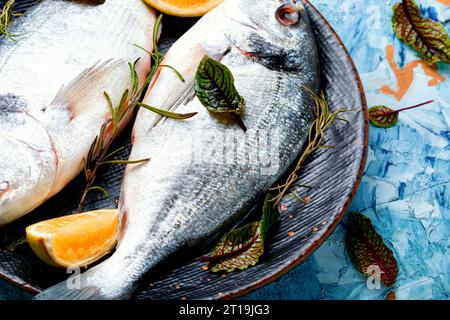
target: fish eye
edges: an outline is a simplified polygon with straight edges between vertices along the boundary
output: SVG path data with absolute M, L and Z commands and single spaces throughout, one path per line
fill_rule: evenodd
M 290 4 L 285 4 L 283 5 L 277 9 L 276 16 L 277 20 L 282 24 L 286 26 L 292 26 L 298 24 L 300 20 L 300 12 Z

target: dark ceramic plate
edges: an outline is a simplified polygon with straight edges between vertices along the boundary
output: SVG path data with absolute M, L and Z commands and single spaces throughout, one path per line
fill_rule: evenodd
M 357 110 L 347 115 L 350 124 L 335 122 L 326 134 L 326 144 L 335 146 L 335 149 L 317 151 L 309 161 L 300 178 L 301 183 L 315 187 L 309 192 L 313 200 L 308 206 L 293 199 L 283 200 L 287 210 L 282 213 L 281 221 L 274 230 L 265 254 L 258 265 L 248 270 L 225 275 L 213 274 L 201 268 L 203 264 L 198 261 L 198 257 L 207 254 L 211 248 L 204 248 L 190 256 L 180 256 L 169 261 L 162 267 L 152 272 L 143 281 L 135 299 L 224 299 L 235 298 L 271 282 L 302 262 L 328 237 L 342 218 L 347 209 L 360 181 L 365 164 L 368 134 L 367 110 L 363 89 L 356 69 L 347 51 L 337 35 L 326 20 L 311 4 L 307 3 L 307 9 L 311 19 L 320 51 L 320 57 L 322 69 L 322 85 L 331 109 L 345 108 Z M 37 259 L 27 245 L 20 245 L 12 252 L 5 250 L 5 244 L 22 236 L 24 228 L 31 223 L 63 214 L 74 212 L 83 184 L 83 180 L 80 176 L 59 194 L 28 216 L 0 230 L 0 242 L 4 248 L 0 250 L 0 277 L 11 283 L 32 293 L 36 293 L 66 278 L 65 272 L 48 267 Z M 111 167 L 101 173 L 98 183 L 108 187 L 111 195 L 106 199 L 97 194 L 91 194 L 85 209 L 95 209 L 115 206 L 118 197 L 123 167 Z M 166 17 L 161 48 L 167 48 L 178 37 L 193 24 L 195 20 L 170 18 Z M 127 150 L 121 156 L 126 158 L 130 148 L 128 131 L 117 144 L 126 146 Z M 24 11 L 30 1 L 17 1 Z M 288 232 L 295 232 L 295 236 L 288 236 Z

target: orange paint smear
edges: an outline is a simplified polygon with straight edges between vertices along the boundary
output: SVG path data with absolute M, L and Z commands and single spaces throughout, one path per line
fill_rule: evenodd
M 450 0 L 437 0 L 438 2 L 448 6 L 450 6 Z
M 402 68 L 399 67 L 395 60 L 394 49 L 393 45 L 389 45 L 386 49 L 386 53 L 389 64 L 395 75 L 396 76 L 398 89 L 397 90 L 393 89 L 390 85 L 386 85 L 380 88 L 381 92 L 390 95 L 394 97 L 399 101 L 403 98 L 406 93 L 411 86 L 414 80 L 414 69 L 421 65 L 426 75 L 432 78 L 428 83 L 428 87 L 433 87 L 446 80 L 446 78 L 439 74 L 438 70 L 436 65 L 431 66 L 426 64 L 423 60 L 416 60 L 407 64 L 407 65 Z

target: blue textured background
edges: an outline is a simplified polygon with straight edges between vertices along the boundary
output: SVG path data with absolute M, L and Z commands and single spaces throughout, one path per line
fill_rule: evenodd
M 450 82 L 442 78 L 450 78 L 450 65 L 439 64 L 438 70 L 441 80 L 440 84 L 429 86 L 432 79 L 421 64 L 414 68 L 414 80 L 400 101 L 392 96 L 381 92 L 380 88 L 388 84 L 393 90 L 397 90 L 397 80 L 386 58 L 386 46 L 393 45 L 398 68 L 405 68 L 419 59 L 414 51 L 403 44 L 394 37 L 390 22 L 394 0 L 311 0 L 338 32 L 354 59 L 363 81 L 369 106 L 382 104 L 397 108 L 435 99 L 435 104 L 402 113 L 398 125 L 390 129 L 370 128 L 370 145 L 368 161 L 363 180 L 350 210 L 361 212 L 371 218 L 377 230 L 393 250 L 399 264 L 398 282 L 390 291 L 395 291 L 398 299 L 450 299 L 450 128 Z M 301 265 L 271 284 L 248 295 L 243 299 L 384 299 L 388 290 L 384 288 L 369 290 L 365 279 L 352 266 L 344 250 L 345 220 L 321 247 Z M 449 30 L 450 11 L 449 0 L 418 0 L 425 16 L 445 23 Z M 23 298 L 28 296 L 4 283 L 0 283 L 0 298 Z

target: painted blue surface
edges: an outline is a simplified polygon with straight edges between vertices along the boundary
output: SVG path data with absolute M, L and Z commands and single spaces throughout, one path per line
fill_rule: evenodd
M 393 289 L 399 299 L 450 299 L 450 168 L 450 83 L 448 79 L 435 86 L 427 85 L 431 79 L 420 66 L 414 69 L 415 77 L 411 86 L 401 101 L 379 91 L 382 86 L 388 84 L 395 90 L 397 81 L 386 59 L 386 46 L 393 45 L 395 49 L 395 59 L 400 68 L 417 59 L 416 53 L 394 38 L 390 22 L 393 0 L 311 0 L 335 28 L 349 50 L 360 72 L 370 106 L 382 104 L 397 107 L 413 105 L 434 98 L 435 104 L 401 114 L 400 121 L 396 127 L 389 129 L 370 128 L 370 150 L 364 177 L 350 210 L 362 212 L 372 220 L 377 230 L 393 250 L 399 264 L 398 282 Z M 248 295 L 243 299 L 384 299 L 387 292 L 385 288 L 369 290 L 365 279 L 352 266 L 344 250 L 345 220 L 321 247 L 301 265 L 273 283 Z M 422 10 L 426 16 L 435 20 L 446 21 L 450 20 L 450 8 L 436 0 L 419 0 Z M 0 288 L 0 298 L 23 298 L 24 294 L 4 284 Z M 450 66 L 441 64 L 438 71 L 444 78 L 450 78 Z
M 384 104 L 395 108 L 412 105 L 431 99 L 436 100 L 434 104 L 401 114 L 399 125 L 390 129 L 370 128 L 370 146 L 367 166 L 360 188 L 349 210 L 360 212 L 369 217 L 378 231 L 393 250 L 399 264 L 398 282 L 391 290 L 395 291 L 398 299 L 450 299 L 450 293 L 450 81 L 446 80 L 433 88 L 428 86 L 430 79 L 421 67 L 416 67 L 413 83 L 401 101 L 379 91 L 382 86 L 388 84 L 395 90 L 397 81 L 386 59 L 386 45 L 394 44 L 396 61 L 400 68 L 417 59 L 415 52 L 394 38 L 390 22 L 392 4 L 398 1 L 360 0 L 345 1 L 311 0 L 313 4 L 320 10 L 338 32 L 354 59 L 364 84 L 369 106 Z M 277 281 L 245 297 L 247 299 L 384 299 L 388 290 L 384 288 L 369 290 L 365 279 L 351 265 L 344 246 L 345 220 L 324 244 L 304 263 Z M 433 20 L 446 21 L 450 20 L 450 8 L 434 0 L 419 0 L 423 14 Z M 441 64 L 438 72 L 446 78 L 450 78 L 450 66 Z

